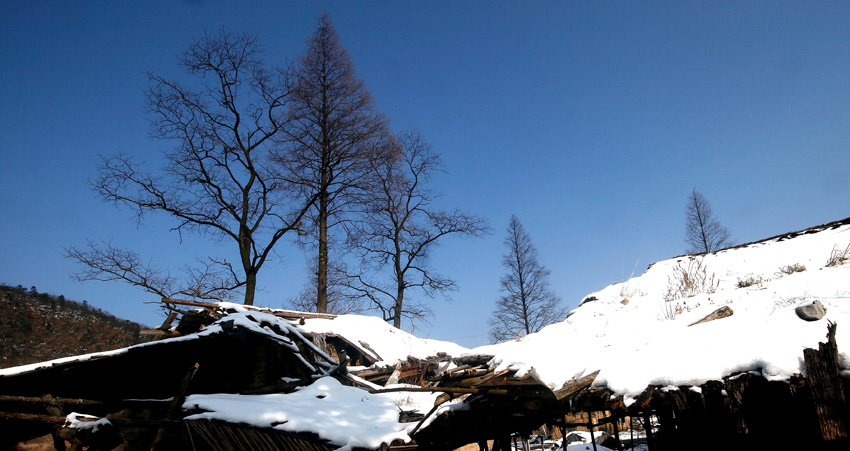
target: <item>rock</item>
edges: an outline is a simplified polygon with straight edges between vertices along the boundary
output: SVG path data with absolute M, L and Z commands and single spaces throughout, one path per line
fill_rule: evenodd
M 825 315 L 826 311 L 823 305 L 819 300 L 815 300 L 813 303 L 805 305 L 799 306 L 795 309 L 795 311 L 798 317 L 806 321 L 816 321 L 822 319 Z
M 566 442 L 567 446 L 568 446 L 573 443 L 586 443 L 586 439 L 579 434 L 573 433 L 571 433 L 566 436 Z
M 731 316 L 734 312 L 731 308 L 727 306 L 723 306 L 705 317 L 693 323 L 688 325 L 691 326 L 702 323 Z

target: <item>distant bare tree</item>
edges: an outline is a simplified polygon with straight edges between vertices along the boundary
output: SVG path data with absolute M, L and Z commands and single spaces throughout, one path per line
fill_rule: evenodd
M 720 224 L 714 216 L 710 205 L 703 195 L 694 188 L 688 198 L 686 210 L 686 243 L 690 246 L 688 253 L 710 253 L 731 246 L 733 242 L 729 230 Z
M 278 159 L 286 171 L 288 179 L 303 189 L 305 195 L 318 192 L 318 198 L 309 216 L 309 239 L 317 248 L 316 273 L 315 311 L 328 312 L 328 291 L 329 247 L 334 241 L 334 231 L 349 218 L 350 202 L 356 191 L 363 189 L 364 177 L 368 170 L 368 163 L 380 142 L 389 135 L 386 119 L 374 110 L 374 101 L 360 79 L 356 77 L 353 64 L 328 17 L 323 15 L 314 35 L 307 40 L 308 48 L 293 71 L 294 83 L 293 100 L 290 106 L 291 121 L 280 141 Z
M 505 294 L 498 300 L 490 321 L 490 336 L 494 342 L 502 342 L 536 332 L 545 326 L 563 320 L 567 312 L 560 305 L 561 299 L 550 289 L 548 279 L 551 271 L 540 265 L 537 258 L 538 253 L 528 234 L 517 217 L 512 214 L 507 230 L 507 235 L 504 241 L 509 251 L 503 255 L 503 265 L 508 271 L 501 279 L 501 291 Z
M 146 262 L 135 252 L 114 247 L 110 242 L 89 241 L 86 248 L 67 248 L 66 255 L 87 267 L 75 276 L 80 280 L 123 280 L 160 296 L 183 295 L 208 299 L 230 298 L 236 290 L 244 290 L 243 303 L 253 305 L 258 273 L 274 247 L 285 234 L 294 230 L 315 200 L 315 193 L 286 191 L 271 159 L 271 140 L 285 125 L 287 103 L 292 89 L 284 71 L 270 71 L 264 67 L 262 54 L 254 37 L 246 34 L 232 34 L 222 31 L 196 40 L 179 60 L 189 74 L 199 79 L 195 89 L 157 75 L 150 74 L 151 86 L 146 94 L 154 138 L 174 141 L 174 149 L 166 153 L 161 174 L 154 175 L 144 171 L 141 164 L 124 155 L 103 158 L 98 177 L 91 183 L 95 192 L 104 200 L 128 206 L 136 212 L 138 222 L 147 213 L 163 213 L 175 219 L 177 233 L 189 231 L 234 244 L 239 256 L 238 270 L 226 259 L 202 258 L 200 268 L 185 268 L 184 277 L 177 277 Z
M 351 275 L 351 287 L 371 302 L 372 307 L 380 311 L 384 319 L 401 329 L 402 319 L 408 319 L 412 323 L 428 318 L 430 310 L 424 301 L 410 296 L 412 290 L 416 290 L 431 298 L 454 289 L 456 284 L 452 279 L 438 274 L 427 263 L 430 253 L 440 240 L 449 235 L 464 237 L 481 237 L 490 231 L 486 219 L 456 210 L 452 211 L 440 210 L 432 204 L 439 195 L 426 186 L 432 174 L 442 169 L 440 158 L 416 132 L 407 132 L 398 141 L 397 153 L 387 153 L 371 160 L 373 189 L 362 201 L 362 218 L 352 224 L 349 243 L 361 259 L 360 272 Z

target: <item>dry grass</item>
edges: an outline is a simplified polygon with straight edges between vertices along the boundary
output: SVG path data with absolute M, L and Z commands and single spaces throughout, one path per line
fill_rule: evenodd
M 829 258 L 826 264 L 826 267 L 838 266 L 843 264 L 850 259 L 850 244 L 843 250 L 836 245 L 833 249 Z

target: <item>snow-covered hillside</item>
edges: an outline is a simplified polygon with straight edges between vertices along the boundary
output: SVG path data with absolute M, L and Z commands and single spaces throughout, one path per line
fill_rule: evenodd
M 655 263 L 644 274 L 589 294 L 564 322 L 547 327 L 518 341 L 476 348 L 472 352 L 496 355 L 492 363 L 500 368 L 519 367 L 534 374 L 552 388 L 560 387 L 566 380 L 600 370 L 595 386 L 608 386 L 617 394 L 634 397 L 649 385 L 697 385 L 742 371 L 759 371 L 770 380 L 785 379 L 795 373 L 803 373 L 802 358 L 804 347 L 815 347 L 826 338 L 828 320 L 837 323 L 837 338 L 843 372 L 850 369 L 850 262 L 827 264 L 834 255 L 846 251 L 850 245 L 850 225 L 847 220 L 701 256 L 683 256 Z M 795 312 L 796 307 L 817 301 L 826 308 L 825 318 L 815 321 L 802 321 Z M 694 323 L 723 307 L 722 313 L 732 312 L 731 316 L 698 324 Z

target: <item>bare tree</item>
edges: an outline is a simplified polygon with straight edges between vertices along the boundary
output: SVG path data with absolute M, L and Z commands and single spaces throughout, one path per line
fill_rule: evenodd
M 368 307 L 361 295 L 350 288 L 347 264 L 341 258 L 329 259 L 327 277 L 327 295 L 328 301 L 326 313 L 339 315 L 344 314 L 363 314 Z M 315 264 L 308 264 L 308 271 L 309 276 L 304 287 L 295 297 L 288 299 L 284 302 L 285 308 L 301 311 L 313 311 L 316 307 L 316 289 L 318 272 Z
M 223 301 L 235 299 L 234 288 L 238 286 L 238 277 L 231 264 L 208 257 L 196 257 L 197 266 L 185 265 L 179 269 L 179 275 L 174 275 L 169 271 L 158 266 L 144 261 L 138 253 L 129 249 L 116 247 L 111 242 L 87 240 L 86 247 L 80 248 L 73 246 L 65 249 L 65 256 L 83 264 L 82 270 L 71 275 L 78 281 L 122 281 L 144 289 L 149 292 L 164 298 L 187 297 L 195 299 Z
M 272 139 L 285 125 L 287 104 L 291 89 L 285 71 L 265 69 L 262 53 L 254 37 L 246 34 L 232 34 L 221 31 L 196 40 L 179 60 L 188 73 L 198 79 L 193 88 L 157 75 L 149 75 L 151 86 L 145 94 L 154 138 L 174 141 L 176 147 L 164 154 L 165 161 L 160 174 L 154 175 L 143 170 L 143 165 L 124 155 L 103 158 L 98 177 L 89 183 L 102 199 L 132 208 L 140 222 L 147 213 L 164 213 L 177 221 L 172 230 L 192 232 L 234 244 L 239 256 L 238 272 L 227 259 L 203 258 L 201 268 L 184 270 L 185 277 L 178 277 L 145 262 L 135 252 L 114 247 L 111 243 L 89 241 L 87 248 L 67 248 L 66 255 L 87 267 L 75 276 L 80 280 L 123 280 L 164 297 L 177 293 L 202 298 L 224 299 L 235 291 L 244 290 L 243 303 L 253 305 L 258 273 L 274 247 L 286 233 L 294 230 L 315 200 L 315 193 L 286 191 L 271 157 Z
M 503 265 L 508 271 L 501 279 L 501 291 L 505 294 L 498 300 L 490 321 L 490 335 L 494 342 L 502 342 L 538 331 L 545 326 L 563 320 L 567 312 L 560 305 L 561 299 L 550 289 L 548 279 L 551 271 L 540 265 L 537 258 L 538 253 L 528 234 L 517 217 L 512 214 L 507 230 L 507 235 L 504 241 L 509 251 L 503 255 Z
M 397 328 L 401 328 L 403 318 L 412 322 L 426 319 L 431 311 L 422 299 L 409 296 L 414 289 L 430 299 L 454 289 L 456 285 L 452 279 L 439 274 L 427 264 L 430 253 L 440 240 L 449 235 L 464 237 L 480 237 L 490 232 L 486 219 L 456 210 L 448 211 L 438 209 L 432 204 L 438 195 L 426 186 L 432 174 L 442 169 L 440 158 L 416 132 L 409 132 L 401 137 L 394 153 L 390 151 L 371 160 L 373 190 L 362 200 L 363 212 L 361 219 L 352 224 L 349 243 L 361 259 L 360 272 L 351 275 L 350 286 L 370 301 L 372 306 Z
M 323 15 L 315 34 L 307 40 L 308 49 L 293 72 L 295 87 L 290 113 L 292 119 L 280 144 L 278 159 L 287 172 L 287 178 L 301 187 L 304 193 L 319 193 L 310 216 L 310 237 L 317 247 L 315 309 L 319 312 L 328 312 L 328 288 L 329 247 L 334 238 L 333 231 L 348 218 L 350 202 L 355 191 L 362 189 L 363 179 L 376 146 L 389 135 L 386 119 L 375 111 L 372 97 L 355 74 L 354 67 L 346 50 L 341 46 L 336 32 L 328 17 Z
M 686 210 L 686 243 L 690 246 L 689 253 L 710 253 L 731 246 L 733 242 L 729 230 L 720 224 L 714 216 L 710 205 L 703 195 L 694 188 L 688 198 Z

